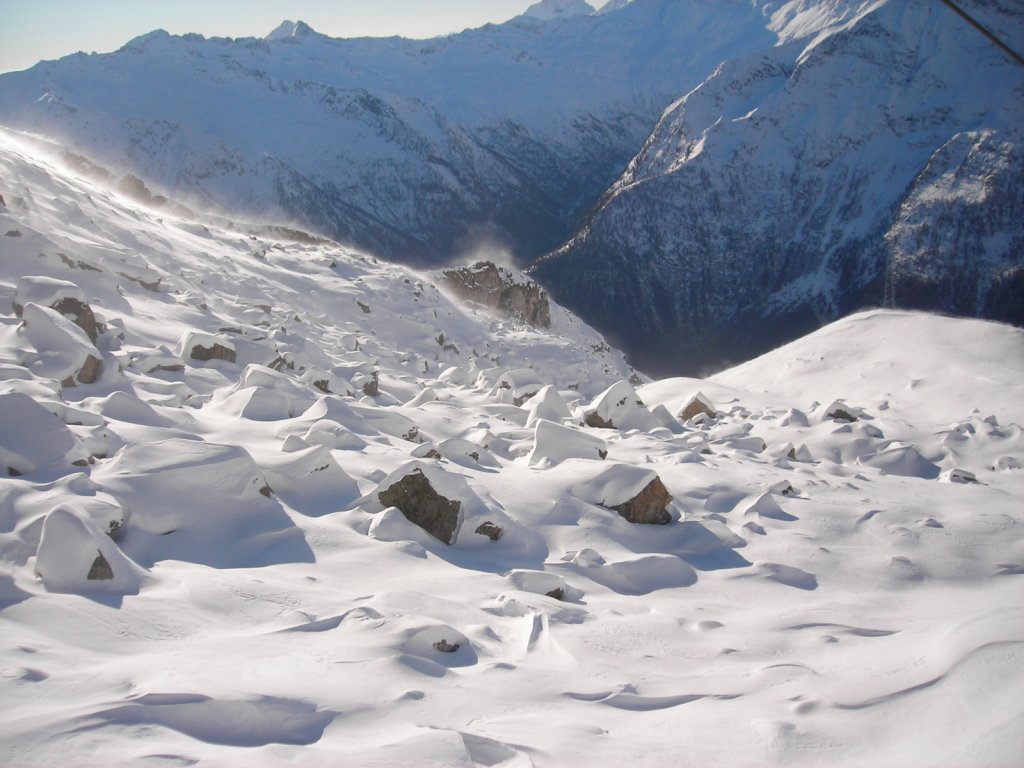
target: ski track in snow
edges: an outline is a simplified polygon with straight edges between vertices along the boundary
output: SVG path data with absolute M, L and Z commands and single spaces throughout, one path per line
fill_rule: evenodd
M 640 758 L 645 765 L 1014 765 L 1024 748 L 1024 469 L 1024 333 L 998 324 L 880 311 L 859 314 L 707 381 L 672 379 L 630 387 L 630 367 L 596 333 L 555 306 L 551 331 L 534 330 L 437 291 L 438 276 L 378 262 L 329 243 L 291 241 L 280 232 L 142 208 L 63 167 L 53 146 L 0 130 L 0 459 L 0 762 L 7 766 L 104 765 L 616 766 Z M 376 497 L 412 467 L 460 500 L 459 527 L 448 547 Z M 645 489 L 656 475 L 672 497 L 669 525 L 634 525 L 611 509 Z M 95 343 L 47 304 L 81 295 L 101 326 Z M 64 386 L 89 353 L 102 362 L 96 382 Z M 235 361 L 190 359 L 195 344 L 234 350 Z M 698 389 L 715 414 L 676 419 Z M 503 529 L 496 542 L 474 531 L 485 521 Z M 25 300 L 25 323 L 12 309 Z

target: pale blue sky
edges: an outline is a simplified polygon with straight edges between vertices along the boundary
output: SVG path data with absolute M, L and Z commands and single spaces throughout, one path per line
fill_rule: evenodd
M 197 32 L 207 36 L 262 37 L 285 19 L 303 20 L 319 32 L 337 37 L 380 36 L 432 37 L 492 22 L 501 23 L 523 12 L 535 0 L 0 0 L 0 72 L 26 69 L 40 60 L 57 58 L 79 51 L 111 52 L 138 35 L 160 28 L 174 34 Z M 607 0 L 590 0 L 596 8 Z

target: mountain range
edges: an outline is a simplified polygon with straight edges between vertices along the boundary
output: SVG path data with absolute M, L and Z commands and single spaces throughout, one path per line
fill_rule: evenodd
M 427 267 L 474 255 L 507 253 L 567 305 L 625 349 L 637 366 L 652 372 L 694 372 L 741 360 L 853 310 L 872 305 L 915 307 L 1024 323 L 1024 198 L 1019 181 L 1024 165 L 1024 70 L 943 4 L 929 0 L 634 0 L 593 10 L 587 3 L 545 0 L 509 22 L 430 40 L 328 38 L 300 22 L 286 22 L 262 39 L 228 39 L 152 32 L 107 55 L 77 55 L 0 77 L 0 124 L 44 135 L 191 207 L 243 213 L 275 223 L 293 223 L 394 261 Z M 1024 10 L 1009 0 L 965 0 L 962 5 L 1019 51 L 1024 39 Z

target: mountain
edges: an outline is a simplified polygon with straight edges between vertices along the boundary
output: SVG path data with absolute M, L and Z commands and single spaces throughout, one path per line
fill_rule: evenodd
M 0 77 L 0 123 L 52 139 L 191 207 L 306 229 L 398 262 L 429 267 L 481 253 L 525 266 L 552 294 L 623 348 L 638 367 L 653 373 L 706 372 L 745 359 L 855 310 L 873 306 L 918 308 L 1024 324 L 1024 193 L 1018 181 L 1024 168 L 1024 69 L 944 4 L 926 0 L 638 0 L 610 3 L 597 12 L 581 0 L 544 0 L 509 22 L 432 40 L 328 38 L 301 22 L 285 22 L 264 39 L 209 39 L 152 32 L 107 55 L 77 55 Z M 1024 49 L 1024 10 L 1009 0 L 965 0 L 963 6 L 1015 48 Z
M 521 15 L 546 21 L 574 16 L 594 14 L 594 8 L 584 0 L 541 0 L 531 6 Z
M 291 222 L 396 261 L 434 265 L 488 243 L 511 251 L 521 264 L 562 244 L 647 138 L 665 106 L 697 83 L 724 58 L 771 43 L 758 12 L 747 3 L 638 1 L 610 14 L 591 15 L 586 4 L 545 1 L 514 20 L 432 40 L 328 38 L 300 22 L 286 22 L 263 39 L 205 39 L 198 35 L 171 36 L 160 30 L 133 40 L 115 54 L 73 56 L 0 77 L 0 123 L 48 136 L 123 173 L 131 172 L 156 191 L 204 207 Z
M 747 358 L 857 308 L 874 305 L 919 308 L 1024 323 L 1024 133 L 1024 69 L 942 4 L 915 0 L 893 2 L 776 4 L 767 27 L 779 36 L 776 45 L 725 61 L 703 82 L 668 108 L 647 142 L 577 235 L 531 270 L 563 303 L 582 312 L 626 349 L 639 366 L 650 371 L 704 370 Z M 1018 49 L 1024 46 L 1024 11 L 1014 2 L 977 2 L 963 4 Z
M 472 265 L 457 272 L 411 270 L 298 231 L 197 213 L 60 146 L 0 129 L 0 699 L 0 764 L 7 766 L 103 765 L 480 766 L 674 766 L 1016 765 L 1024 733 L 1024 605 L 1024 331 L 1004 324 L 887 310 L 858 313 L 711 379 L 640 380 L 598 334 L 553 303 L 530 324 L 454 294 L 499 280 L 511 294 L 538 298 L 536 287 L 512 269 Z

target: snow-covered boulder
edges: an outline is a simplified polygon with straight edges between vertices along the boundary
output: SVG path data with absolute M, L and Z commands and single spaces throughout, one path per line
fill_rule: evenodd
M 678 414 L 679 420 L 685 423 L 689 421 L 700 414 L 704 414 L 706 418 L 714 418 L 717 414 L 717 410 L 709 398 L 701 392 L 699 390 L 689 398 Z
M 25 334 L 38 353 L 27 361 L 30 369 L 38 376 L 60 380 L 66 386 L 73 386 L 77 383 L 92 384 L 98 379 L 102 371 L 102 356 L 83 330 L 57 311 L 34 303 L 27 303 L 21 308 Z
M 557 388 L 552 385 L 545 385 L 538 393 L 521 406 L 528 409 L 529 415 L 526 422 L 526 426 L 532 428 L 542 419 L 558 424 L 571 417 L 571 413 L 559 394 Z
M 134 594 L 139 592 L 143 570 L 123 554 L 110 537 L 104 533 L 87 513 L 71 504 L 62 504 L 50 511 L 45 518 L 36 558 L 35 569 L 49 592 L 84 594 L 99 592 L 122 594 Z
M 624 380 L 616 383 L 604 391 L 582 412 L 582 420 L 587 426 L 604 429 L 615 429 L 623 431 L 635 429 L 646 431 L 656 428 L 661 425 L 646 407 L 630 383 Z
M 843 422 L 857 422 L 863 415 L 863 410 L 857 407 L 849 405 L 844 400 L 840 399 L 832 402 L 822 408 L 822 419 Z
M 926 479 L 935 479 L 939 477 L 941 471 L 939 467 L 925 458 L 915 446 L 911 445 L 894 444 L 889 447 L 869 457 L 859 460 L 860 464 L 876 468 L 885 474 Z
M 470 467 L 482 466 L 497 467 L 497 462 L 489 451 L 478 444 L 462 438 L 452 438 L 440 442 L 436 446 L 437 452 L 444 458 L 457 464 Z
M 796 521 L 796 517 L 783 510 L 770 491 L 747 500 L 741 501 L 734 510 L 740 515 L 758 521 L 763 518 L 787 522 Z
M 463 503 L 473 495 L 462 478 L 448 473 L 441 469 L 415 460 L 387 476 L 379 485 L 375 496 L 383 507 L 396 507 L 411 521 L 445 544 L 454 544 L 463 521 Z
M 213 335 L 196 331 L 187 331 L 179 340 L 175 353 L 180 357 L 186 360 L 198 362 L 205 362 L 213 360 L 220 360 L 233 363 L 237 360 L 237 354 L 233 342 L 224 334 Z
M 536 422 L 534 445 L 528 459 L 529 465 L 535 467 L 556 465 L 568 459 L 583 459 L 602 460 L 607 457 L 608 449 L 607 443 L 599 437 L 571 427 L 544 420 Z
M 19 392 L 10 392 L 0 395 L 0 472 L 8 476 L 34 475 L 59 476 L 75 471 L 77 467 L 87 467 L 90 457 L 88 451 L 61 420 L 29 396 Z
M 572 492 L 577 498 L 616 511 L 630 523 L 663 525 L 671 522 L 672 516 L 667 508 L 672 498 L 655 471 L 624 464 L 616 464 L 608 467 L 592 478 L 573 487 Z
M 73 282 L 42 276 L 26 276 L 18 279 L 13 307 L 15 315 L 21 318 L 25 306 L 30 303 L 49 308 L 68 318 L 85 332 L 91 343 L 95 343 L 98 337 L 98 329 L 95 316 L 81 288 Z
M 292 418 L 304 412 L 314 401 L 314 395 L 287 377 L 262 366 L 254 366 L 260 370 L 258 376 L 244 376 L 231 388 L 212 403 L 212 407 L 221 409 L 234 416 L 256 421 L 277 421 Z M 280 380 L 268 380 L 263 373 L 279 376 Z
M 978 483 L 977 476 L 973 472 L 960 468 L 954 468 L 943 473 L 940 479 L 946 482 L 958 484 L 974 484 Z
M 290 507 L 308 515 L 320 515 L 344 509 L 360 495 L 354 479 L 345 472 L 333 457 L 329 449 L 321 444 L 290 452 L 257 455 L 256 460 L 273 490 Z
M 537 395 L 547 384 L 536 370 L 528 368 L 509 370 L 500 376 L 495 387 L 493 394 L 499 402 L 511 403 L 518 407 Z
M 283 562 L 308 561 L 313 557 L 304 538 L 278 503 L 264 473 L 244 448 L 182 439 L 171 439 L 158 442 L 131 444 L 93 472 L 93 481 L 132 511 L 125 543 L 130 555 L 144 565 L 163 559 L 177 559 L 220 567 L 248 567 Z
M 506 578 L 512 588 L 516 590 L 547 596 L 560 600 L 565 599 L 568 586 L 564 578 L 557 574 L 540 571 L 517 569 L 507 574 Z

